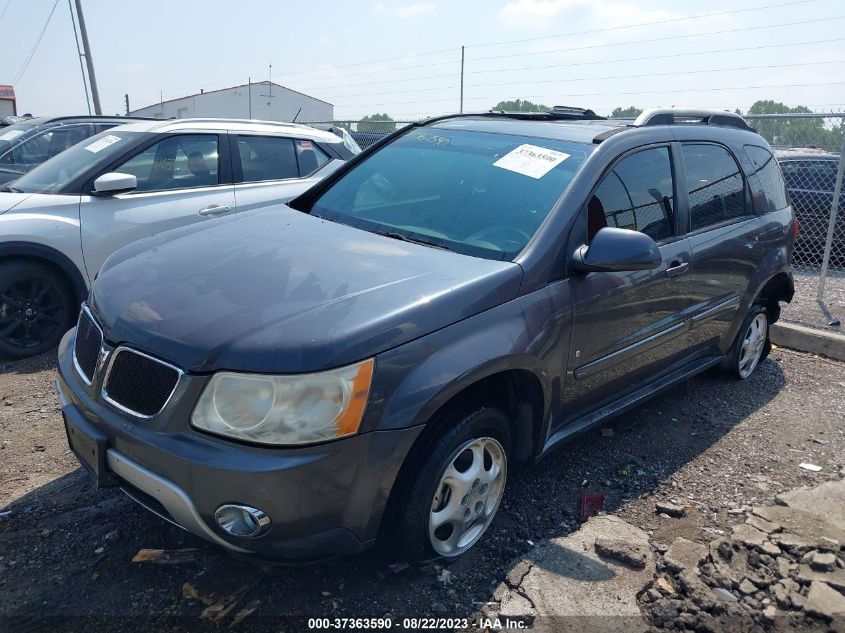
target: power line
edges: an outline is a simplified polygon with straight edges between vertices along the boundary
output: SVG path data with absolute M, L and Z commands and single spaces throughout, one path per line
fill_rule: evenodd
M 553 35 L 498 42 L 469 45 L 468 48 L 478 48 L 552 39 L 614 31 L 645 26 L 651 26 L 697 19 L 739 14 L 769 9 L 775 9 L 783 7 L 809 3 L 819 0 L 794 0 L 794 1 L 777 4 L 764 5 L 750 8 L 727 11 L 723 11 L 671 18 L 666 19 L 606 28 L 570 32 Z
M 466 84 L 466 88 L 491 87 L 576 82 L 581 81 L 593 81 L 653 77 L 661 77 L 718 72 L 724 72 L 808 66 L 845 63 L 845 59 L 827 61 L 803 62 L 788 64 L 773 64 L 767 65 L 678 71 L 662 73 L 650 73 L 633 75 L 629 74 L 599 77 L 590 77 L 555 79 L 531 81 L 518 81 L 494 83 Z M 411 89 L 407 90 L 379 92 L 371 92 L 342 95 L 328 98 L 341 98 L 365 96 L 377 96 L 395 94 L 403 94 L 441 90 L 450 90 L 459 87 L 455 85 Z
M 630 41 L 582 46 L 535 52 L 522 52 L 476 58 L 470 61 L 479 61 L 506 58 L 529 55 L 533 56 L 565 52 L 581 51 L 591 49 L 630 45 L 699 37 L 734 33 L 802 25 L 845 19 L 845 16 L 833 16 L 809 20 L 769 25 L 763 25 L 700 33 L 676 35 Z
M 745 13 L 810 3 L 819 0 L 793 0 L 781 3 L 761 5 L 749 8 L 685 16 L 644 23 L 638 23 L 577 32 L 572 32 L 540 37 L 498 42 L 490 42 L 470 45 L 466 48 L 481 48 L 564 37 L 615 31 L 652 25 Z M 407 59 L 411 57 L 419 57 L 459 51 L 457 47 L 442 49 L 348 64 L 330 66 L 331 69 L 340 69 Z M 325 72 L 326 67 L 315 67 L 285 74 L 285 78 L 315 72 Z M 452 63 L 457 60 L 436 64 L 427 64 L 426 66 L 441 65 L 445 63 Z
M 635 58 L 628 57 L 605 60 L 598 60 L 537 66 L 527 66 L 506 68 L 485 69 L 465 72 L 468 75 L 494 73 L 500 73 L 529 70 L 559 69 L 563 68 L 626 62 L 664 59 L 685 56 L 698 56 L 702 55 L 788 47 L 821 44 L 845 41 L 845 37 L 801 42 L 771 44 L 755 46 L 675 53 Z M 310 90 L 328 90 L 337 88 L 371 86 L 375 85 L 390 84 L 445 78 L 454 78 L 455 73 L 446 73 L 442 74 L 382 80 L 373 82 L 358 82 L 311 87 Z
M 11 3 L 11 0 L 7 0 L 3 9 L 0 13 L 0 22 L 2 22 L 3 18 L 4 18 L 9 7 Z
M 569 93 L 566 97 L 613 96 L 624 96 L 650 94 L 676 94 L 692 92 L 711 92 L 735 90 L 743 90 L 777 88 L 789 88 L 845 85 L 845 80 L 836 82 L 830 82 L 795 84 L 759 85 L 755 86 L 696 88 L 689 88 L 677 90 L 668 90 L 620 92 L 616 91 L 604 93 L 600 92 L 592 93 Z M 437 100 L 384 103 L 362 104 L 350 104 L 336 105 L 336 107 L 356 108 L 365 107 L 381 107 L 389 105 L 406 105 L 454 102 L 454 98 Z M 556 99 L 561 95 L 523 95 L 518 98 L 529 99 Z M 497 97 L 465 97 L 465 100 L 489 100 Z
M 825 18 L 821 18 L 812 20 L 771 25 L 755 26 L 696 34 L 686 34 L 641 40 L 557 49 L 549 51 L 520 53 L 484 57 L 469 61 L 480 61 L 529 55 L 542 55 L 563 52 L 569 52 L 634 44 L 638 44 L 712 35 L 792 26 L 843 19 L 844 15 Z M 384 69 L 359 73 L 345 74 L 344 78 L 380 74 L 446 65 L 456 63 L 456 59 L 451 61 L 400 67 L 392 69 Z M 543 66 L 526 67 L 523 69 L 537 69 L 561 67 L 576 64 L 556 64 Z M 684 53 L 676 53 L 672 55 L 640 58 L 640 60 L 689 55 Z M 319 81 L 324 78 L 301 79 L 299 83 Z M 468 71 L 467 75 L 476 72 L 500 72 L 502 69 L 493 69 L 486 71 Z M 713 52 L 730 52 L 734 50 L 744 50 L 740 48 Z M 631 61 L 630 57 L 612 61 Z M 598 63 L 600 62 L 583 62 L 580 64 Z M 748 47 L 749 50 L 756 47 Z
M 58 4 L 58 0 L 55 0 L 51 10 L 43 26 L 33 47 L 25 61 L 15 77 L 12 85 L 17 85 L 28 67 L 47 29 Z

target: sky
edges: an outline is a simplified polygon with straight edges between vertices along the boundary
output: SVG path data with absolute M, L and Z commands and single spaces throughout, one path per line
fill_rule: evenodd
M 124 94 L 128 94 L 132 109 L 195 93 L 266 79 L 335 104 L 335 119 L 385 112 L 398 119 L 453 112 L 460 108 L 461 46 L 465 46 L 464 111 L 487 110 L 502 100 L 521 98 L 541 103 L 586 107 L 606 115 L 616 106 L 658 107 L 680 106 L 746 110 L 756 99 L 772 99 L 821 111 L 845 111 L 845 5 L 839 0 L 648 0 L 476 0 L 370 1 L 174 0 L 166 1 L 82 0 L 104 115 L 124 112 Z M 87 113 L 87 106 L 67 0 L 0 0 L 0 84 L 14 84 L 20 112 L 48 115 Z M 55 10 L 38 47 L 33 49 L 55 3 Z

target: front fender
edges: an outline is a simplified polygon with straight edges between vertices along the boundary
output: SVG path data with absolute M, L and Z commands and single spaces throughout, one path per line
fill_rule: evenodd
M 543 419 L 547 421 L 554 402 L 553 394 L 559 394 L 567 363 L 571 314 L 568 282 L 560 282 L 501 305 L 383 354 L 377 358 L 379 382 L 375 385 L 369 418 L 372 428 L 385 429 L 405 428 L 424 424 L 445 404 L 461 392 L 486 377 L 509 370 L 519 370 L 531 373 L 540 384 L 543 395 Z

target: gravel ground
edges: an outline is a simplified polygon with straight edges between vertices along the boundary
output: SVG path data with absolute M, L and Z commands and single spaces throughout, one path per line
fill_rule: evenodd
M 498 517 L 480 545 L 453 565 L 409 568 L 393 567 L 379 552 L 302 567 L 278 567 L 234 558 L 145 512 L 114 489 L 96 491 L 68 452 L 54 393 L 55 358 L 49 355 L 0 367 L 0 627 L 78 631 L 95 627 L 98 631 L 203 630 L 299 631 L 307 628 L 289 617 L 471 616 L 490 600 L 515 557 L 523 555 L 543 539 L 565 535 L 576 529 L 578 498 L 583 489 L 604 493 L 606 510 L 647 531 L 653 540 L 668 543 L 679 536 L 719 535 L 743 519 L 735 511 L 742 506 L 771 503 L 779 492 L 835 476 L 845 461 L 845 364 L 777 349 L 748 381 L 738 383 L 714 370 L 684 384 L 611 423 L 612 436 L 596 432 L 583 435 L 536 466 L 513 473 Z M 166 565 L 131 562 L 141 548 L 195 548 L 182 563 Z M 672 500 L 692 507 L 682 519 L 663 518 L 655 514 L 655 502 Z M 805 461 L 822 467 L 818 474 L 798 468 Z
M 845 331 L 842 326 L 830 326 L 830 322 L 835 319 L 839 319 L 841 323 L 845 323 L 845 271 L 830 271 L 826 283 L 823 303 L 819 303 L 817 296 L 819 280 L 819 273 L 794 273 L 795 289 L 795 295 L 791 304 L 784 305 L 782 316 L 783 320 L 799 323 L 803 325 L 839 332 Z

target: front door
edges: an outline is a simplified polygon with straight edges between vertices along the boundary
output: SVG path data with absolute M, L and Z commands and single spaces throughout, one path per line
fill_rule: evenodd
M 83 254 L 88 275 L 91 281 L 108 256 L 121 247 L 143 238 L 175 228 L 231 214 L 235 209 L 234 189 L 230 178 L 224 177 L 219 150 L 222 145 L 218 134 L 179 134 L 168 136 L 143 150 L 110 171 L 135 175 L 138 183 L 137 189 L 131 192 L 109 196 L 82 195 L 80 213 Z
M 594 272 L 572 276 L 569 280 L 573 305 L 573 320 L 567 380 L 564 391 L 562 424 L 601 408 L 684 362 L 686 355 L 683 335 L 687 326 L 685 312 L 691 304 L 686 292 L 684 281 L 691 262 L 689 241 L 682 235 L 675 209 L 676 194 L 673 178 L 671 149 L 666 145 L 637 150 L 624 156 L 604 175 L 582 212 L 586 215 L 587 243 L 601 229 L 608 226 L 641 231 L 657 241 L 663 260 L 658 269 L 626 272 Z

